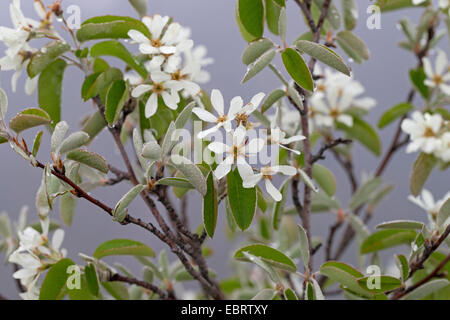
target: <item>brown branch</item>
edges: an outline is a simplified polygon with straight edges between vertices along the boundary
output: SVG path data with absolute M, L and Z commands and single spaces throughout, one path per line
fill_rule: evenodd
M 130 284 L 133 284 L 146 289 L 156 294 L 163 300 L 176 300 L 176 297 L 171 292 L 170 294 L 165 292 L 158 287 L 150 283 L 133 278 L 128 277 L 118 274 L 114 274 L 110 277 L 109 281 L 115 281 L 122 282 Z
M 398 300 L 407 294 L 411 292 L 430 281 L 431 280 L 436 277 L 438 277 L 440 272 L 450 260 L 450 255 L 448 255 L 429 275 L 415 284 L 404 290 L 396 293 L 391 299 L 392 300 Z
M 338 138 L 328 143 L 321 147 L 321 148 L 316 155 L 312 157 L 311 161 L 312 165 L 320 160 L 324 160 L 325 156 L 324 155 L 326 151 L 342 144 L 346 144 L 347 145 L 353 143 L 353 141 L 348 139 L 346 139 Z

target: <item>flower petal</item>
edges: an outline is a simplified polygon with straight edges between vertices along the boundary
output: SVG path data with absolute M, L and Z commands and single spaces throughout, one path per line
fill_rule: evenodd
M 222 94 L 219 90 L 215 89 L 213 89 L 211 95 L 211 101 L 214 108 L 220 116 L 224 115 L 224 99 Z

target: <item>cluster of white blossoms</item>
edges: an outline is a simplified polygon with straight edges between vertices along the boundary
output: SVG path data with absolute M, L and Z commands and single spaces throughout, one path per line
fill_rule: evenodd
M 48 240 L 49 226 L 49 219 L 41 220 L 42 234 L 30 226 L 22 231 L 18 231 L 19 243 L 19 248 L 9 256 L 8 261 L 21 267 L 22 268 L 13 274 L 14 278 L 20 280 L 21 284 L 28 290 L 21 294 L 21 298 L 28 300 L 33 300 L 38 299 L 39 294 L 38 279 L 42 272 L 43 272 L 66 256 L 66 249 L 60 249 L 64 238 L 64 232 L 61 228 L 54 232 L 51 242 Z
M 414 111 L 411 116 L 411 119 L 406 119 L 403 121 L 401 126 L 403 131 L 409 135 L 411 141 L 406 150 L 407 153 L 411 153 L 419 151 L 419 150 L 427 154 L 432 154 L 446 162 L 450 161 L 450 136 L 449 121 L 444 121 L 441 115 L 437 113 L 435 114 L 426 113 L 424 114 L 419 111 Z
M 409 200 L 427 212 L 429 219 L 431 224 L 434 225 L 439 212 L 444 204 L 450 197 L 450 191 L 445 194 L 443 198 L 437 201 L 436 202 L 432 194 L 429 190 L 423 189 L 421 195 L 417 197 L 412 196 L 412 195 L 408 197 Z M 444 223 L 445 225 L 450 224 L 450 220 L 449 222 Z
M 349 127 L 353 127 L 353 118 L 349 111 L 354 108 L 367 112 L 376 105 L 376 101 L 370 97 L 359 98 L 360 95 L 364 93 L 365 89 L 359 82 L 350 77 L 338 72 L 334 72 L 328 69 L 322 74 L 321 69 L 317 66 L 314 73 L 322 78 L 317 81 L 317 89 L 310 98 L 310 119 L 311 129 L 329 129 L 335 127 L 337 123 L 341 123 Z
M 130 30 L 128 34 L 132 41 L 139 44 L 139 50 L 142 54 L 150 56 L 145 65 L 149 73 L 148 79 L 144 79 L 134 76 L 128 77 L 135 86 L 132 92 L 133 97 L 138 98 L 149 92 L 151 92 L 146 104 L 145 111 L 146 118 L 151 118 L 157 111 L 160 97 L 165 105 L 171 109 L 176 110 L 180 101 L 180 94 L 194 97 L 199 94 L 201 89 L 198 83 L 204 83 L 209 81 L 209 74 L 201 68 L 210 64 L 214 61 L 206 56 L 206 49 L 202 46 L 196 47 L 190 38 L 190 30 L 171 20 L 168 16 L 155 15 L 151 17 L 144 17 L 142 21 L 148 29 L 150 36 L 146 36 L 142 32 L 135 30 Z
M 214 172 L 216 178 L 220 180 L 229 174 L 235 164 L 243 181 L 243 188 L 253 188 L 262 180 L 264 180 L 266 190 L 275 201 L 281 201 L 282 197 L 281 192 L 272 184 L 273 176 L 280 174 L 288 176 L 295 176 L 298 172 L 295 167 L 288 165 L 281 165 L 261 167 L 254 167 L 247 162 L 249 158 L 255 159 L 257 154 L 261 152 L 265 146 L 275 144 L 288 149 L 288 145 L 305 139 L 304 136 L 299 135 L 286 138 L 287 134 L 273 124 L 271 128 L 270 136 L 263 138 L 258 138 L 248 139 L 248 131 L 258 125 L 251 123 L 249 119 L 253 112 L 258 108 L 265 96 L 265 93 L 259 93 L 252 98 L 250 103 L 245 106 L 242 97 L 236 97 L 231 100 L 229 111 L 225 113 L 224 98 L 219 90 L 213 90 L 211 96 L 211 102 L 217 116 L 202 108 L 194 108 L 193 111 L 199 118 L 205 122 L 213 124 L 213 127 L 199 133 L 198 138 L 203 139 L 222 129 L 230 138 L 227 144 L 219 141 L 215 141 L 209 144 L 208 149 L 221 158 L 217 167 Z M 297 153 L 299 151 L 291 150 Z
M 38 21 L 25 17 L 21 9 L 21 5 L 20 0 L 13 0 L 9 7 L 10 14 L 13 26 L 12 28 L 0 26 L 0 40 L 6 46 L 5 55 L 0 60 L 0 67 L 2 71 L 15 71 L 11 81 L 12 89 L 15 93 L 17 86 L 17 82 L 23 70 L 26 70 L 30 58 L 36 50 L 29 45 L 29 41 L 33 38 L 42 37 L 44 34 L 53 38 L 60 38 L 52 26 L 53 14 L 51 11 L 47 11 L 41 0 L 34 0 L 34 7 L 36 12 L 39 17 L 40 21 Z M 39 79 L 36 77 L 32 79 L 27 78 L 25 86 L 25 92 L 30 95 L 35 91 Z

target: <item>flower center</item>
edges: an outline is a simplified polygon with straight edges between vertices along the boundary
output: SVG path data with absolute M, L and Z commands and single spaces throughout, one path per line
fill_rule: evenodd
M 330 111 L 330 116 L 335 119 L 336 119 L 340 116 L 340 112 L 338 108 L 331 108 Z
M 178 71 L 175 71 L 177 72 L 171 74 L 171 76 L 172 80 L 179 81 L 187 78 L 187 75 L 182 75 L 179 69 Z
M 152 39 L 151 41 L 151 45 L 154 47 L 158 48 L 162 46 L 162 43 L 160 39 Z
M 432 129 L 433 128 L 428 127 L 425 129 L 424 136 L 428 138 L 435 137 L 436 135 Z
M 241 114 L 237 114 L 235 118 L 239 127 L 240 123 L 241 124 L 245 126 L 246 126 L 248 119 L 248 115 L 247 115 L 244 113 L 239 113 Z
M 153 92 L 158 94 L 162 93 L 165 89 L 162 83 L 159 83 L 155 84 L 153 88 Z
M 317 90 L 320 91 L 325 92 L 326 90 L 326 86 L 323 84 L 318 84 L 317 86 Z
M 274 174 L 273 170 L 269 167 L 266 167 L 261 169 L 261 173 L 264 180 L 265 179 L 272 180 L 273 178 L 273 174 Z
M 437 85 L 439 85 L 443 83 L 443 77 L 439 75 L 434 75 L 433 78 L 433 82 Z
M 227 121 L 227 116 L 225 115 L 218 117 L 217 123 L 222 123 Z

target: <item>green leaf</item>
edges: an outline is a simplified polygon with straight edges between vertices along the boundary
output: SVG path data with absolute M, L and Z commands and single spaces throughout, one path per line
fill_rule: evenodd
M 345 29 L 350 31 L 354 29 L 356 26 L 358 18 L 358 8 L 355 0 L 342 0 L 343 15 L 344 21 Z
M 0 88 L 0 120 L 2 120 L 4 119 L 7 112 L 8 106 L 8 99 L 6 94 L 4 90 Z
M 171 160 L 173 166 L 184 175 L 187 179 L 197 190 L 202 196 L 205 196 L 207 192 L 207 188 L 206 181 L 200 169 L 188 159 L 177 155 L 172 155 Z
M 138 30 L 146 36 L 150 37 L 150 33 L 147 27 L 140 21 L 129 17 L 115 16 L 102 16 L 92 18 L 85 21 L 77 32 L 76 37 L 81 42 L 100 39 L 129 39 L 128 32 L 131 30 Z
M 115 217 L 118 222 L 122 222 L 124 220 L 117 219 L 120 215 L 124 217 L 122 213 L 123 213 L 137 196 L 144 190 L 145 186 L 141 185 L 138 185 L 134 187 L 121 198 L 116 205 L 114 210 L 113 213 L 114 219 Z
M 429 4 L 428 0 L 418 5 L 414 5 L 413 0 L 378 0 L 376 3 L 377 6 L 379 6 L 382 12 L 386 12 L 401 9 L 408 7 L 414 7 L 425 6 Z
M 242 179 L 237 169 L 237 168 L 228 174 L 227 179 L 228 200 L 234 219 L 236 223 L 239 227 L 243 231 L 249 228 L 256 212 L 256 207 L 257 197 L 256 188 L 244 188 Z
M 309 270 L 310 253 L 308 237 L 306 232 L 302 226 L 298 225 L 299 234 L 300 250 L 300 255 L 302 259 L 304 264 L 305 270 Z
M 235 259 L 243 261 L 248 261 L 244 254 L 246 252 L 259 258 L 270 265 L 274 266 L 274 267 L 293 272 L 297 270 L 295 265 L 293 261 L 283 253 L 277 250 L 262 244 L 256 244 L 244 247 L 238 250 L 235 255 Z
M 372 127 L 372 126 L 360 118 L 358 117 L 353 117 L 354 122 L 353 127 L 349 127 L 341 123 L 337 122 L 337 128 L 342 131 L 346 132 L 349 137 L 358 141 L 373 153 L 377 156 L 381 156 L 382 147 L 381 142 L 376 131 Z
M 251 300 L 262 301 L 266 301 L 273 300 L 277 294 L 277 291 L 273 289 L 262 289 L 258 294 L 254 296 Z
M 293 290 L 289 288 L 288 288 L 284 291 L 284 295 L 286 299 L 287 300 L 299 300 L 297 296 Z
M 255 264 L 264 270 L 275 283 L 279 283 L 281 282 L 280 278 L 278 274 L 271 265 L 270 265 L 258 257 L 247 252 L 243 252 L 244 257 L 250 262 Z
M 281 10 L 282 5 L 278 4 L 275 0 L 265 0 L 265 14 L 267 25 L 269 29 L 273 34 L 278 35 L 279 35 L 279 22 Z M 285 5 L 284 3 L 283 6 Z
M 332 196 L 335 194 L 336 190 L 337 183 L 334 174 L 327 168 L 321 165 L 316 163 L 313 167 L 312 177 L 327 195 Z
M 211 172 L 207 178 L 207 192 L 203 200 L 203 218 L 205 229 L 210 237 L 213 238 L 215 231 L 217 223 L 218 209 L 218 205 L 217 188 L 213 173 Z
M 88 166 L 106 174 L 109 170 L 108 164 L 105 159 L 101 156 L 95 153 L 86 150 L 80 149 L 72 151 L 71 152 L 67 154 L 67 159 L 75 161 Z
M 373 178 L 364 183 L 355 193 L 353 196 L 349 205 L 349 209 L 353 211 L 368 201 L 377 190 L 380 186 L 382 182 L 382 178 Z
M 378 128 L 382 129 L 395 120 L 405 115 L 409 112 L 415 108 L 409 103 L 401 103 L 383 113 L 378 123 Z
M 401 300 L 418 300 L 423 298 L 449 285 L 450 283 L 447 279 L 435 279 L 437 280 L 432 280 L 422 285 L 408 294 L 401 298 Z
M 396 220 L 392 221 L 386 222 L 380 224 L 375 227 L 378 229 L 399 229 L 420 230 L 423 228 L 424 224 L 421 222 L 414 221 L 408 220 Z
M 274 204 L 273 209 L 272 216 L 273 222 L 272 224 L 274 229 L 278 231 L 280 223 L 281 222 L 285 207 L 287 200 L 289 189 L 290 179 L 286 179 L 283 183 L 280 189 L 280 193 L 282 194 L 282 199 Z
M 82 131 L 87 133 L 89 136 L 91 142 L 106 126 L 106 122 L 103 116 L 100 112 L 101 111 L 97 111 L 90 116 L 89 117 L 84 124 Z
M 298 171 L 303 182 L 316 193 L 320 192 L 319 191 L 319 189 L 315 186 L 314 182 L 308 175 L 304 170 L 300 169 Z
M 62 121 L 58 123 L 57 123 L 52 134 L 51 139 L 51 151 L 55 153 L 56 153 L 65 137 L 69 129 L 69 126 L 66 121 Z
M 129 0 L 130 3 L 140 16 L 141 18 L 145 16 L 147 12 L 147 0 Z
M 45 68 L 40 75 L 38 82 L 38 97 L 39 107 L 47 112 L 53 122 L 53 126 L 61 120 L 61 109 L 62 85 L 64 73 L 68 63 L 61 59 L 57 59 Z
M 285 67 L 288 72 L 293 79 L 298 85 L 307 90 L 313 92 L 314 90 L 314 83 L 310 72 L 308 67 L 303 58 L 295 49 L 291 48 L 286 48 L 282 53 L 282 59 Z
M 239 30 L 242 36 L 245 41 L 250 42 L 258 39 L 255 37 L 248 32 L 243 25 L 239 17 L 238 7 L 236 4 L 235 13 L 235 19 L 237 24 L 239 28 Z
M 276 89 L 265 99 L 261 107 L 261 112 L 264 113 L 269 109 L 277 102 L 281 99 L 286 96 L 286 92 L 280 89 Z
M 274 43 L 269 39 L 265 38 L 263 38 L 252 42 L 250 42 L 248 46 L 245 50 L 242 57 L 242 60 L 245 65 L 249 65 L 253 63 L 261 57 L 266 52 L 274 47 Z
M 67 289 L 70 300 L 77 301 L 85 301 L 96 300 L 97 297 L 93 295 L 92 294 L 89 289 L 85 274 L 84 274 L 82 275 L 81 276 L 81 280 L 80 285 L 81 285 L 80 289 L 75 288 L 71 290 L 69 288 L 68 291 Z
M 363 274 L 349 265 L 341 262 L 330 261 L 323 264 L 320 269 L 320 273 L 326 276 L 330 279 L 335 281 L 339 283 L 344 287 L 356 293 L 361 294 L 367 295 L 369 293 L 358 285 L 358 279 L 363 277 Z
M 194 189 L 195 189 L 190 182 L 186 179 L 173 177 L 174 178 L 164 178 L 157 181 L 157 185 L 163 185 L 175 187 L 179 188 Z
M 337 8 L 333 3 L 331 0 L 331 4 L 330 2 L 326 20 L 329 22 L 332 27 L 332 28 L 336 30 L 340 28 L 341 24 L 341 16 L 338 9 Z M 323 6 L 324 8 L 325 0 L 313 0 L 313 1 L 317 6 L 320 10 L 320 13 L 322 10 Z
M 244 83 L 253 78 L 270 64 L 276 55 L 276 51 L 274 50 L 270 50 L 264 54 L 249 67 L 242 81 L 242 83 Z
M 403 244 L 408 244 L 412 242 L 415 238 L 417 234 L 415 231 L 411 230 L 391 229 L 378 231 L 369 236 L 362 244 L 360 250 L 361 254 L 365 254 L 374 252 L 397 246 Z
M 333 198 L 329 197 L 326 193 L 321 191 L 321 192 L 312 194 L 312 212 L 318 212 L 329 211 L 333 209 L 337 210 L 341 208 L 339 201 Z
M 395 255 L 395 262 L 400 272 L 401 277 L 404 282 L 408 279 L 409 273 L 409 263 L 407 258 L 403 255 L 399 254 L 400 255 Z
M 93 257 L 100 259 L 107 256 L 129 255 L 136 256 L 141 256 L 154 257 L 155 255 L 154 251 L 149 247 L 142 243 L 134 240 L 124 239 L 115 239 L 103 243 L 94 251 Z
M 114 81 L 118 80 L 122 80 L 123 76 L 122 72 L 116 68 L 111 68 L 104 72 L 99 74 L 94 74 L 86 78 L 85 82 L 83 83 L 82 94 L 84 101 L 86 101 L 98 95 L 101 97 L 103 102 L 105 102 L 107 93 L 110 86 Z
M 370 52 L 365 43 L 350 31 L 345 30 L 338 33 L 336 37 L 336 40 L 343 50 L 357 63 L 361 63 L 365 60 L 368 60 L 370 57 Z
M 446 227 L 446 225 L 445 224 L 450 216 L 450 198 L 445 201 L 445 202 L 441 207 L 437 217 L 437 220 L 438 226 L 442 227 Z
M 429 88 L 424 84 L 424 80 L 425 81 L 427 77 L 422 66 L 420 68 L 416 70 L 414 69 L 410 70 L 409 74 L 410 78 L 411 81 L 413 85 L 419 92 L 425 100 L 428 100 L 430 96 Z
M 69 51 L 71 48 L 69 44 L 65 42 L 61 41 L 55 41 L 48 44 L 43 47 L 33 55 L 28 64 L 27 69 L 28 74 L 30 78 L 33 78 L 39 74 L 44 70 L 60 56 L 65 53 Z
M 96 269 L 94 265 L 95 264 L 90 264 L 85 267 L 85 275 L 89 291 L 95 296 L 98 296 L 100 292 L 100 286 L 98 277 Z
M 330 49 L 320 44 L 311 41 L 303 40 L 298 40 L 295 44 L 298 49 L 302 52 L 306 53 L 312 57 L 337 70 L 349 76 L 351 75 L 350 68 L 345 64 L 340 56 L 336 53 Z
M 70 275 L 68 272 L 68 267 L 75 265 L 75 263 L 69 259 L 63 259 L 51 267 L 46 276 L 44 280 L 40 291 L 39 300 L 59 300 L 63 299 L 66 294 L 66 283 Z
M 360 217 L 359 217 L 354 214 L 349 214 L 348 217 L 348 221 L 349 223 L 355 231 L 357 236 L 358 240 L 363 241 L 367 238 L 370 234 L 369 230 Z
M 79 148 L 83 146 L 89 142 L 89 136 L 87 133 L 83 132 L 75 132 L 62 141 L 58 149 L 58 153 L 61 154 L 61 155 Z
M 382 293 L 386 292 L 391 291 L 400 287 L 401 287 L 402 283 L 399 279 L 390 276 L 386 276 L 382 275 L 383 276 L 370 276 L 362 278 L 358 280 L 359 285 L 364 289 L 373 293 Z M 379 288 L 372 288 L 376 285 L 374 284 L 379 282 Z
M 73 218 L 75 211 L 77 202 L 77 198 L 71 194 L 70 193 L 66 193 L 60 197 L 60 211 L 61 219 L 65 225 L 70 226 L 72 225 Z
M 119 120 L 123 108 L 129 97 L 129 83 L 122 80 L 115 80 L 111 85 L 108 90 L 106 97 L 105 117 L 109 125 L 112 126 L 116 124 Z
M 237 10 L 239 19 L 242 24 L 243 28 L 250 34 L 256 38 L 261 38 L 263 34 L 264 30 L 264 6 L 262 0 L 238 0 L 238 6 Z
M 113 56 L 122 60 L 129 66 L 139 73 L 143 79 L 147 78 L 148 73 L 144 65 L 136 57 L 131 54 L 123 44 L 118 41 L 114 40 L 110 40 L 95 44 L 91 49 L 89 54 L 93 57 L 108 56 Z
M 35 158 L 36 157 L 38 152 L 40 148 L 41 143 L 43 134 L 45 132 L 41 131 L 40 132 L 39 131 L 35 137 L 33 144 L 32 154 Z
M 287 23 L 286 7 L 281 7 L 278 24 L 278 32 L 282 41 L 284 42 L 286 41 Z
M 111 296 L 117 300 L 128 300 L 130 299 L 128 289 L 126 284 L 122 282 L 103 282 L 102 285 L 105 289 Z
M 420 153 L 413 166 L 410 181 L 410 188 L 412 195 L 417 197 L 421 191 L 426 182 L 437 163 L 437 160 L 432 154 Z
M 16 132 L 16 133 L 20 133 L 28 129 L 39 126 L 44 125 L 50 124 L 51 122 L 50 116 L 44 111 L 40 109 L 31 108 L 20 112 L 10 120 L 9 125 L 10 129 Z

